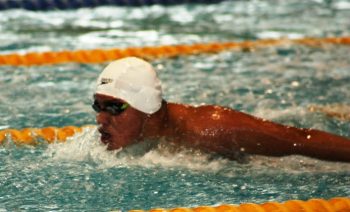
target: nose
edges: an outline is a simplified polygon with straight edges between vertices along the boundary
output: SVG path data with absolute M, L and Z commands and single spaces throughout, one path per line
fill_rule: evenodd
M 110 118 L 110 114 L 106 112 L 102 111 L 96 114 L 96 121 L 98 125 L 105 125 L 109 123 Z

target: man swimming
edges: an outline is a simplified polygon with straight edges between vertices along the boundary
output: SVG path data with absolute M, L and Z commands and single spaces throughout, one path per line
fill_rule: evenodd
M 99 76 L 94 97 L 93 109 L 97 112 L 96 118 L 101 136 L 101 142 L 107 145 L 107 150 L 116 150 L 149 139 L 161 139 L 181 145 L 211 153 L 215 153 L 231 159 L 236 159 L 240 153 L 255 154 L 269 156 L 283 156 L 295 154 L 307 156 L 325 160 L 350 162 L 350 139 L 314 129 L 303 129 L 279 124 L 236 111 L 226 107 L 207 105 L 198 107 L 187 105 L 166 102 L 162 97 L 161 84 L 152 66 L 145 61 L 134 57 L 128 57 L 110 63 Z

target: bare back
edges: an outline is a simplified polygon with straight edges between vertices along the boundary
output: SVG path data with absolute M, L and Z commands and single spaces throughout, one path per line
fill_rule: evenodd
M 188 146 L 197 147 L 206 151 L 213 152 L 229 157 L 235 158 L 237 151 L 252 154 L 256 154 L 272 156 L 281 156 L 293 154 L 299 154 L 327 160 L 333 160 L 350 161 L 350 140 L 346 138 L 317 130 L 302 129 L 286 126 L 262 119 L 224 107 L 207 105 L 197 107 L 178 104 L 168 103 L 167 108 L 169 121 L 173 130 L 173 137 L 183 142 Z

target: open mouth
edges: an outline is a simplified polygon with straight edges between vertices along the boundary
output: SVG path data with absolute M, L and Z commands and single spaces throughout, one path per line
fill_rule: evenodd
M 98 131 L 100 132 L 101 136 L 101 142 L 105 144 L 108 144 L 111 137 L 111 134 L 110 134 L 101 128 L 99 128 Z

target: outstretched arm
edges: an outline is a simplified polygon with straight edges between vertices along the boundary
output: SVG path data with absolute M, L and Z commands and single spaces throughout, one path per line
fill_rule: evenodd
M 304 129 L 286 126 L 262 119 L 256 118 L 247 114 L 237 112 L 235 115 L 240 125 L 234 128 L 235 140 L 242 151 L 253 154 L 259 154 L 271 156 L 279 156 L 297 154 L 316 158 L 325 160 L 336 161 L 345 161 L 350 162 L 350 139 L 318 130 L 310 129 Z
M 187 141 L 185 144 L 192 147 L 198 147 L 209 152 L 215 152 L 221 155 L 234 159 L 242 152 L 250 154 L 256 154 L 270 156 L 283 156 L 297 154 L 316 158 L 324 160 L 337 161 L 345 161 L 350 162 L 350 139 L 318 130 L 297 128 L 283 125 L 262 119 L 234 110 L 217 106 L 209 106 L 193 107 L 176 104 L 169 104 L 168 109 L 170 126 L 174 126 L 171 131 L 173 137 L 177 137 L 181 141 Z

